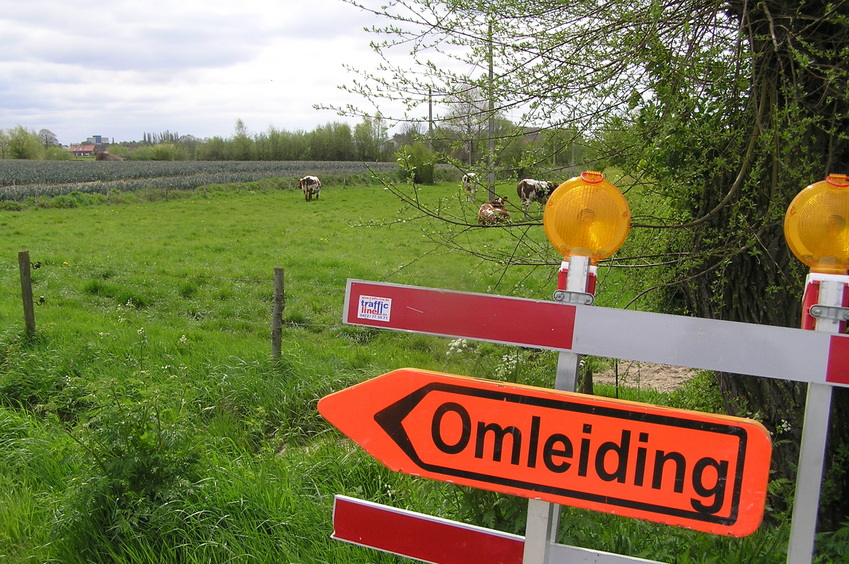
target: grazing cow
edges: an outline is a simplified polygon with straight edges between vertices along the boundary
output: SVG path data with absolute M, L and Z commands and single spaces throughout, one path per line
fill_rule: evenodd
M 466 194 L 466 201 L 468 202 L 473 201 L 477 191 L 477 187 L 478 183 L 476 173 L 465 173 L 462 178 L 462 184 L 464 191 Z
M 532 201 L 537 201 L 541 205 L 545 203 L 557 185 L 551 182 L 531 179 L 522 179 L 517 186 L 517 193 L 522 207 L 526 215 Z
M 306 201 L 310 201 L 314 195 L 316 199 L 319 199 L 321 183 L 318 177 L 312 176 L 305 176 L 298 181 L 298 186 L 304 193 Z
M 481 205 L 479 210 L 478 219 L 478 223 L 482 225 L 491 225 L 510 220 L 510 213 L 503 207 L 508 197 L 498 197 Z

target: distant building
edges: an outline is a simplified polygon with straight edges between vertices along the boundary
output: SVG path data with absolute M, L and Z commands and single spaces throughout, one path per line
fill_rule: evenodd
M 78 145 L 71 145 L 68 150 L 76 157 L 88 157 L 96 155 L 96 145 L 92 144 L 82 144 Z
M 95 135 L 91 137 L 89 137 L 86 141 L 86 143 L 95 145 L 99 145 L 103 144 L 103 136 L 101 135 Z

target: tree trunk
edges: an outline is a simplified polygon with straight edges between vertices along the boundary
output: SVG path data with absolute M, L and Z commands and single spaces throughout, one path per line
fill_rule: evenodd
M 729 13 L 737 17 L 748 35 L 753 67 L 750 95 L 740 103 L 749 104 L 747 124 L 735 123 L 732 127 L 756 135 L 757 150 L 746 156 L 744 135 L 738 136 L 740 160 L 733 171 L 726 170 L 706 179 L 704 191 L 691 201 L 690 214 L 706 218 L 693 228 L 686 244 L 702 257 L 682 267 L 678 276 L 687 283 L 678 287 L 673 297 L 682 309 L 697 316 L 763 324 L 799 327 L 805 269 L 788 250 L 783 235 L 783 215 L 793 197 L 807 185 L 824 179 L 828 173 L 849 173 L 831 168 L 849 166 L 849 99 L 846 94 L 846 62 L 836 54 L 849 40 L 847 30 L 828 23 L 826 2 L 760 2 L 729 2 Z M 785 478 L 794 483 L 807 387 L 798 383 L 720 373 L 718 379 L 728 412 L 761 420 L 773 434 L 774 443 L 773 478 Z M 834 394 L 826 462 L 826 476 L 820 501 L 820 530 L 834 530 L 849 515 L 849 392 L 839 388 Z M 744 178 L 736 192 L 728 191 L 737 178 Z M 780 508 L 785 500 L 778 497 L 770 501 L 771 506 Z M 846 18 L 849 7 L 842 3 L 837 9 Z

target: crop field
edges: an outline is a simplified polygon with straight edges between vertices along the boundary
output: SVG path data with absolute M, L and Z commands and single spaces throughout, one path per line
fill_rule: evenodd
M 340 494 L 515 533 L 523 533 L 527 500 L 390 472 L 327 424 L 315 410 L 319 398 L 398 368 L 411 367 L 546 387 L 553 386 L 557 353 L 349 326 L 340 322 L 347 278 L 546 299 L 554 292 L 558 255 L 547 265 L 508 268 L 443 244 L 443 226 L 406 205 L 381 185 L 342 183 L 323 189 L 319 200 L 306 203 L 300 191 L 232 186 L 187 190 L 178 198 L 124 201 L 81 196 L 74 208 L 35 206 L 0 213 L 0 465 L 0 560 L 11 562 L 207 563 L 212 562 L 395 563 L 405 559 L 330 540 L 333 496 Z M 564 507 L 561 518 L 559 542 L 669 562 L 783 562 L 789 526 L 785 515 L 773 515 L 755 535 L 734 539 Z M 698 378 L 671 393 L 596 385 L 596 393 L 675 407 L 711 409 L 716 399 L 709 378 Z M 411 197 L 461 216 L 477 209 L 463 200 L 455 182 L 419 188 Z M 517 242 L 503 229 L 472 226 L 453 234 L 477 249 L 509 254 Z M 282 350 L 279 359 L 270 354 L 273 272 L 278 266 L 285 272 Z M 23 326 L 18 255 L 24 249 L 31 259 L 36 331 L 28 337 Z M 846 544 L 837 537 L 819 540 L 820 562 L 834 561 Z M 616 303 L 624 280 L 612 275 L 601 280 L 599 294 Z M 546 244 L 541 225 L 530 222 L 521 229 L 533 244 Z
M 59 161 L 1 160 L 0 165 L 0 201 L 66 195 L 74 192 L 108 194 L 113 191 L 162 190 L 187 190 L 209 185 L 251 182 L 272 178 L 285 185 L 295 186 L 298 178 L 308 174 L 321 176 L 325 185 L 353 178 L 366 183 L 369 176 L 397 171 L 395 163 L 324 162 L 296 161 L 273 162 L 259 161 Z

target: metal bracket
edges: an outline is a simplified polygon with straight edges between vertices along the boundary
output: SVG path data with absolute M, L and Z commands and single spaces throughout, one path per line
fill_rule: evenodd
M 809 308 L 809 312 L 812 317 L 819 319 L 826 319 L 838 321 L 849 321 L 849 308 L 843 307 L 821 305 L 814 305 Z
M 590 293 L 561 290 L 554 291 L 554 301 L 565 304 L 574 305 L 592 305 L 594 301 L 594 295 Z

